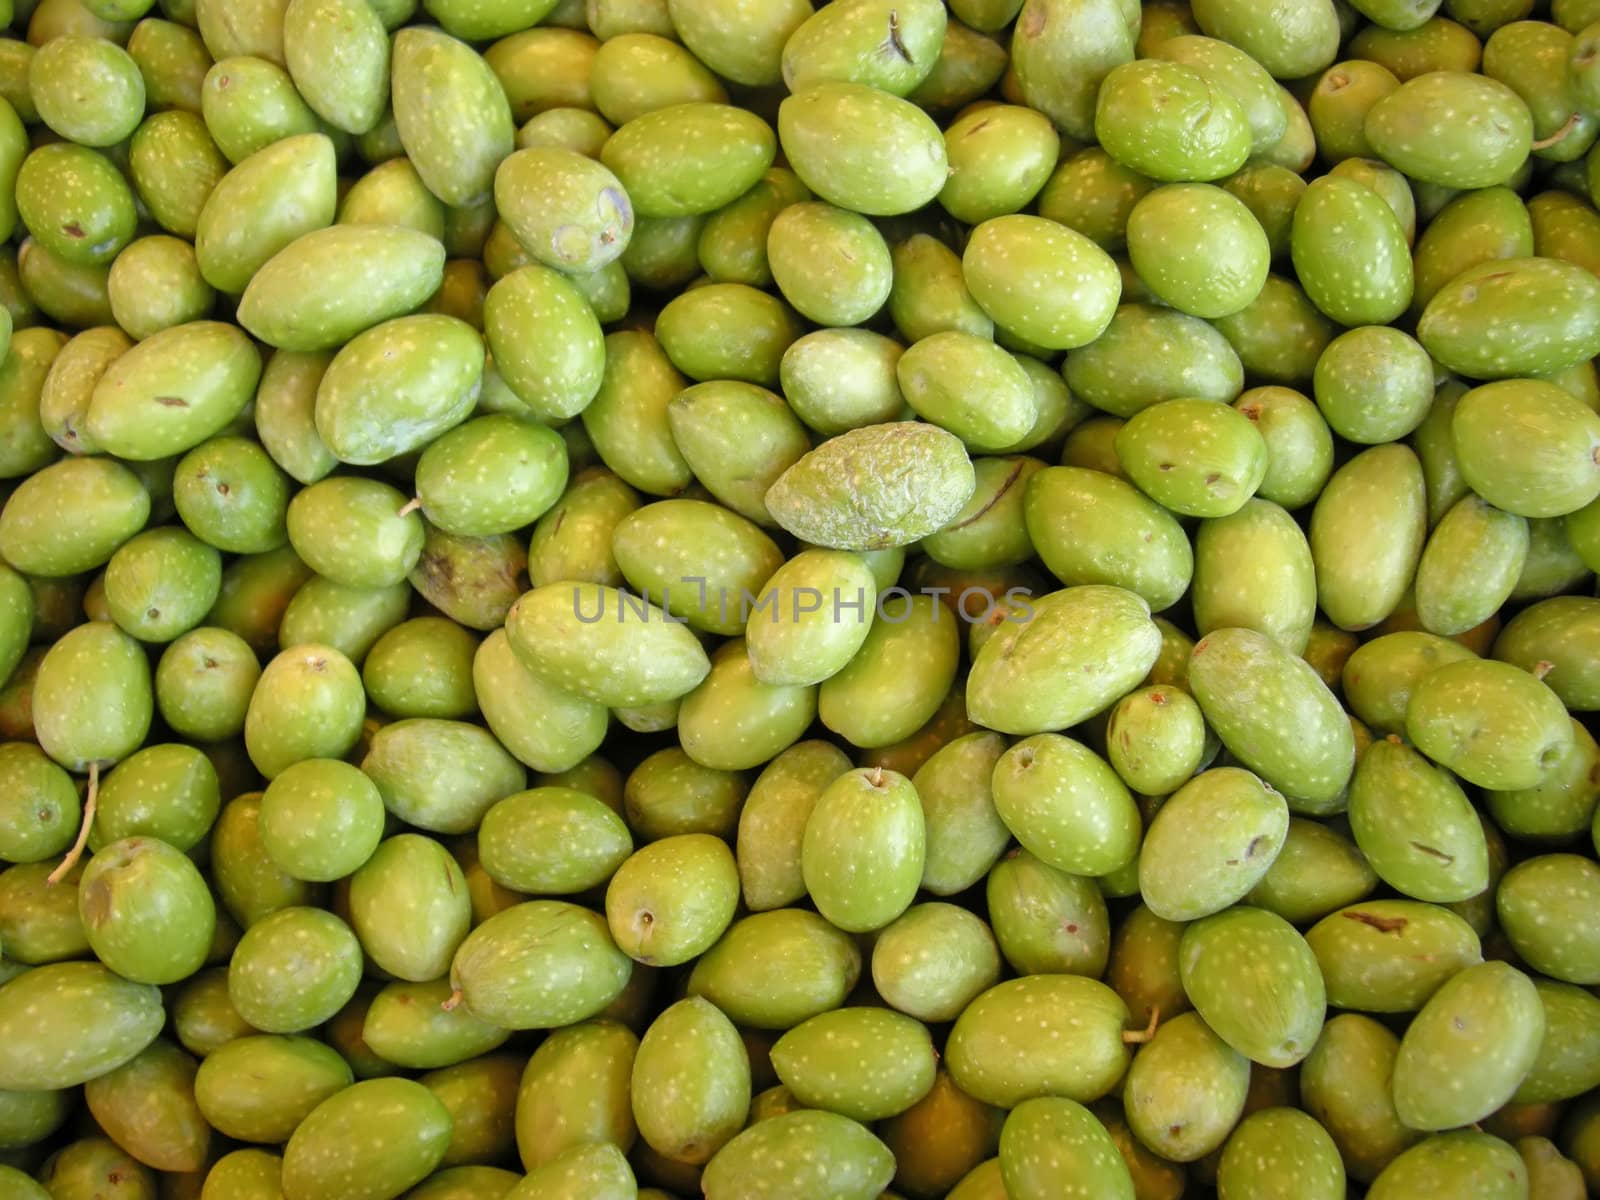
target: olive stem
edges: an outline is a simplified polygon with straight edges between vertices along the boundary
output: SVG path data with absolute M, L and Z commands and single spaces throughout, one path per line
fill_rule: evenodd
M 461 989 L 458 988 L 453 990 L 450 996 L 440 1004 L 441 1009 L 446 1012 L 452 1012 L 463 1002 L 464 995 Z
M 397 515 L 403 517 L 422 508 L 422 501 L 418 498 L 412 498 L 398 511 Z
M 1152 1006 L 1148 1024 L 1143 1030 L 1124 1030 L 1121 1035 L 1124 1044 L 1145 1044 L 1152 1040 L 1157 1030 L 1160 1019 L 1160 1006 Z
M 1530 148 L 1534 151 L 1550 148 L 1565 139 L 1576 127 L 1580 119 L 1579 114 L 1575 111 L 1570 115 L 1563 125 L 1547 138 L 1533 141 Z
M 90 762 L 88 784 L 81 824 L 75 843 L 60 863 L 47 877 L 47 884 L 54 885 L 69 874 L 81 857 L 86 845 L 88 836 L 96 815 L 99 767 L 98 762 Z

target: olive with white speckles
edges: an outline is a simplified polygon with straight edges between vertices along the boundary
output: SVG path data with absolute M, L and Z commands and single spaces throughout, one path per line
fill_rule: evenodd
M 268 1033 L 294 1033 L 309 1030 L 333 1017 L 354 994 L 362 972 L 361 946 L 351 928 L 329 911 L 292 905 L 263 917 L 246 930 L 228 966 L 228 994 L 237 1012 L 254 1027 Z
M 641 848 L 617 867 L 606 890 L 606 913 L 612 936 L 618 946 L 635 960 L 653 966 L 675 966 L 695 958 L 720 938 L 732 921 L 739 899 L 738 872 L 732 853 L 721 839 L 700 832 L 663 838 Z
M 1091 343 L 1104 333 L 1116 310 L 1121 293 L 1121 280 L 1109 255 L 1087 237 L 1045 218 L 1011 213 L 983 222 L 973 230 L 962 256 L 963 276 L 974 298 L 1002 330 L 1049 350 L 1073 349 Z
M 769 602 L 757 610 L 752 603 L 745 626 L 745 647 L 756 681 L 776 687 L 802 686 L 822 682 L 842 669 L 858 651 L 870 630 L 878 594 L 871 572 L 859 555 L 848 551 L 815 548 L 802 551 L 769 573 L 757 598 Z M 844 608 L 860 600 L 861 609 Z
M 305 232 L 269 258 L 249 278 L 236 314 L 241 325 L 261 340 L 282 350 L 309 352 L 335 349 L 362 331 L 416 309 L 441 285 L 446 252 L 438 240 L 417 230 L 394 226 L 339 225 Z
M 422 518 L 404 510 L 407 498 L 393 487 L 373 479 L 351 476 L 333 476 L 299 491 L 288 506 L 286 517 L 290 544 L 305 563 L 320 575 L 349 587 L 378 588 L 400 583 L 417 563 L 424 543 Z
M 1149 616 L 1149 606 L 1137 594 L 1118 587 L 1085 584 L 1035 598 L 1000 625 L 976 656 L 967 682 L 966 701 L 971 719 L 998 732 L 1025 735 L 1066 728 L 1108 707 L 1142 680 L 1159 655 L 1162 635 Z M 1119 840 L 1110 871 L 1131 857 Z M 1040 472 L 1033 485 L 1049 473 Z
M 782 59 L 783 80 L 792 93 L 824 80 L 842 80 L 870 86 L 901 97 L 911 92 L 934 70 L 948 22 L 944 6 L 931 0 L 854 0 L 835 9 L 825 9 L 808 18 L 784 43 Z
M 934 199 L 946 183 L 948 167 L 943 136 L 934 121 L 915 105 L 883 91 L 852 82 L 822 81 L 784 99 L 779 109 L 778 131 L 784 153 L 801 180 L 824 201 L 869 216 L 890 216 L 911 212 Z M 897 164 L 894 172 L 883 172 L 878 165 L 889 160 Z
M 1089 4 L 1060 0 L 1030 0 L 1020 13 L 1010 46 L 1020 101 L 1043 114 L 1069 136 L 1086 142 L 1094 136 L 1095 97 L 1104 78 L 1116 67 L 1132 60 L 1139 28 L 1137 8 L 1119 0 L 1090 0 Z M 1010 18 L 997 13 L 989 20 L 970 22 L 986 28 L 1004 26 Z M 977 14 L 957 12 L 964 20 Z
M 257 270 L 279 251 L 300 236 L 333 223 L 336 207 L 336 154 L 331 141 L 321 133 L 309 133 L 277 140 L 238 164 L 216 184 L 199 214 L 193 240 L 199 270 L 206 281 L 218 290 L 235 295 L 243 292 Z
M 972 296 L 963 277 L 961 260 L 954 250 L 929 234 L 917 233 L 893 246 L 891 253 L 894 274 L 887 309 L 901 338 L 913 342 L 948 329 L 960 330 L 987 339 L 994 336 L 994 322 Z
M 1407 897 L 1436 902 L 1457 902 L 1479 894 L 1489 882 L 1487 848 L 1477 816 L 1455 780 L 1393 737 L 1373 745 L 1361 758 L 1349 791 L 1349 814 L 1354 838 L 1380 877 Z
M 609 712 L 605 707 L 551 685 L 525 667 L 515 655 L 504 629 L 496 629 L 480 644 L 473 661 L 473 685 L 486 721 L 502 745 L 524 764 L 536 770 L 566 770 L 597 750 L 609 726 Z
M 1379 157 L 1416 181 L 1456 188 L 1482 188 L 1506 183 L 1527 157 L 1533 137 L 1533 120 L 1526 104 L 1511 88 L 1493 79 L 1456 70 L 1433 70 L 1409 80 L 1369 109 L 1364 128 L 1365 136 Z
M 16 204 L 23 224 L 40 245 L 68 264 L 83 266 L 107 265 L 134 235 L 135 215 L 133 190 L 110 160 L 95 150 L 65 142 L 37 148 L 24 159 L 16 180 Z
M 631 513 L 616 525 L 611 547 L 628 585 L 695 629 L 725 635 L 738 634 L 746 625 L 746 611 L 784 560 L 776 545 L 755 523 L 723 507 L 700 500 L 662 500 Z
M 1173 513 L 1203 517 L 1226 517 L 1248 501 L 1265 476 L 1269 457 L 1265 441 L 1250 420 L 1229 406 L 1201 400 L 1175 399 L 1156 404 L 1133 415 L 1116 436 L 1116 449 L 1125 471 L 1139 487 Z
M 134 982 L 168 984 L 186 978 L 200 968 L 210 951 L 216 918 L 215 904 L 201 874 L 185 854 L 153 838 L 132 837 L 104 846 L 90 861 L 78 886 L 78 907 L 91 948 L 102 962 Z
M 1517 1200 L 1528 1193 L 1528 1172 L 1517 1152 L 1503 1140 L 1477 1131 L 1462 1131 L 1431 1137 L 1397 1157 L 1374 1181 L 1368 1193 L 1371 1200 L 1399 1200 L 1420 1195 L 1470 1195 L 1487 1200 Z
M 1600 488 L 1600 421 L 1587 407 L 1557 386 L 1538 379 L 1505 380 L 1475 388 L 1462 397 L 1452 420 L 1451 435 L 1463 476 L 1472 489 L 1494 506 L 1529 518 L 1558 516 L 1584 508 Z M 1524 431 L 1524 435 L 1508 442 L 1501 431 L 1513 427 Z
M 746 1049 L 732 1023 L 718 1008 L 703 998 L 691 996 L 670 1006 L 652 1021 L 639 1042 L 632 1066 L 631 1089 L 634 1116 L 641 1136 L 652 1149 L 677 1161 L 697 1164 L 706 1162 L 743 1127 L 751 1099 L 751 1071 Z
M 1506 873 L 1496 889 L 1496 905 L 1500 924 L 1521 959 L 1534 969 L 1557 980 L 1578 984 L 1600 983 L 1600 931 L 1592 917 L 1594 898 L 1600 891 L 1600 869 L 1590 860 L 1574 854 L 1548 854 L 1523 861 Z
M 412 1070 L 433 1070 L 479 1060 L 509 1039 L 510 1031 L 478 1019 L 463 1006 L 449 1006 L 452 989 L 448 979 L 441 978 L 425 982 L 390 982 L 372 998 L 362 1028 L 362 1039 L 371 1051 L 396 1066 Z
M 482 391 L 485 351 L 480 334 L 463 320 L 438 314 L 417 314 L 385 322 L 356 336 L 337 353 L 318 384 L 314 412 L 315 426 L 325 445 L 342 461 L 353 465 L 372 465 L 421 449 L 463 420 L 471 412 Z
M 673 440 L 668 417 L 668 403 L 686 385 L 654 337 L 645 331 L 623 330 L 607 335 L 605 342 L 606 368 L 599 391 L 581 415 L 584 427 L 606 464 L 628 483 L 654 495 L 672 495 L 688 485 L 692 477 L 685 459 Z
M 514 905 L 478 925 L 460 946 L 451 965 L 450 979 L 470 1012 L 485 1021 L 509 1029 L 552 1028 L 594 1017 L 617 997 L 627 984 L 634 965 L 613 943 L 602 916 L 564 901 L 537 900 Z
M 224 806 L 214 825 L 209 843 L 211 881 L 227 912 L 239 925 L 248 926 L 269 914 L 284 907 L 315 904 L 323 895 L 317 888 L 282 871 L 267 853 L 260 835 L 260 792 L 242 794 Z
M 683 217 L 710 213 L 735 200 L 760 180 L 771 165 L 777 148 L 772 128 L 756 114 L 725 104 L 694 100 L 639 115 L 623 124 L 602 147 L 601 160 L 620 182 L 625 196 L 639 216 L 657 218 Z
M 1329 1003 L 1336 1007 L 1376 1013 L 1417 1011 L 1450 976 L 1483 960 L 1478 937 L 1466 922 L 1446 908 L 1416 901 L 1379 899 L 1348 906 L 1328 915 L 1309 930 L 1305 937 L 1319 961 L 1326 984 Z
M 425 1086 L 412 1080 L 388 1078 L 361 1081 L 319 1103 L 296 1129 L 284 1149 L 283 1178 L 285 1194 L 310 1200 L 386 1200 L 425 1178 L 441 1160 L 449 1142 L 452 1124 L 448 1110 Z
M 837 1200 L 875 1200 L 892 1179 L 895 1171 L 895 1158 L 883 1143 L 859 1123 L 834 1113 L 808 1110 L 789 1113 L 751 1126 L 728 1143 L 708 1164 L 701 1183 L 707 1200 L 806 1200 L 824 1189 Z
M 633 212 L 628 193 L 608 167 L 574 152 L 552 148 L 519 150 L 503 161 L 495 173 L 495 191 L 499 215 L 527 252 L 544 265 L 566 272 L 593 272 L 621 256 L 633 233 Z
M 772 1058 L 775 1072 L 804 1107 L 825 1109 L 864 1122 L 884 1119 L 904 1111 L 927 1094 L 934 1082 L 936 1057 L 927 1029 L 913 1017 L 881 1008 L 849 1007 L 816 1016 L 787 1032 L 773 1045 Z
M 95 385 L 84 421 L 84 431 L 98 449 L 128 459 L 146 462 L 186 451 L 230 425 L 249 403 L 261 373 L 261 358 L 253 343 L 238 328 L 209 320 L 169 328 L 142 342 L 111 362 Z
M 496 168 L 513 150 L 515 132 L 506 93 L 487 62 L 471 47 L 436 29 L 412 28 L 397 33 L 393 40 L 391 92 L 400 142 L 430 190 L 449 206 L 473 204 L 491 194 Z
M 29 966 L 88 957 L 93 952 L 77 904 L 77 891 L 86 865 L 81 859 L 61 872 L 65 860 L 53 857 L 42 861 L 11 866 L 0 872 L 0 932 L 8 960 Z M 129 954 L 128 961 L 139 961 Z
M 609 707 L 650 705 L 678 698 L 692 690 L 709 673 L 709 658 L 687 627 L 651 603 L 610 588 L 589 584 L 551 583 L 525 594 L 508 615 L 507 628 L 513 650 L 528 668 L 555 686 Z
M 1345 1169 L 1334 1141 L 1314 1119 L 1293 1108 L 1273 1107 L 1247 1116 L 1227 1139 L 1218 1168 L 1218 1187 L 1221 1200 L 1341 1200 L 1345 1193 Z
M 1352 1179 L 1369 1182 L 1396 1156 L 1421 1139 L 1421 1134 L 1403 1125 L 1395 1111 L 1391 1085 L 1393 1066 L 1401 1040 L 1375 1019 L 1353 1013 L 1343 1013 L 1328 1021 L 1316 1044 L 1301 1066 L 1301 1099 L 1306 1109 L 1333 1136 Z
M 1202 0 L 1194 6 L 1194 17 L 1204 33 L 1239 47 L 1279 79 L 1297 79 L 1317 73 L 1335 59 L 1340 39 L 1340 22 L 1332 0 L 1305 0 L 1261 6 L 1246 0 Z
M 1598 698 L 1588 650 L 1600 609 L 1589 597 L 1558 596 L 1535 603 L 1510 620 L 1494 645 L 1494 656 L 1530 671 L 1541 663 L 1552 664 L 1542 680 L 1560 696 L 1571 713 L 1593 711 Z
M 72 842 L 79 823 L 80 801 L 70 776 L 34 745 L 11 741 L 0 748 L 0 826 L 0 857 L 13 864 L 43 861 L 65 851 Z
M 1085 1200 L 1135 1200 L 1134 1182 L 1120 1151 L 1101 1122 L 1078 1102 L 1060 1097 L 1039 1097 L 1023 1101 L 1007 1116 L 999 1144 L 1000 1171 L 1007 1195 L 1015 1200 L 1046 1200 L 1050 1198 Z
M 1249 1085 L 1250 1060 L 1226 1044 L 1197 1013 L 1187 1012 L 1161 1023 L 1153 1038 L 1138 1050 L 1121 1093 L 1129 1127 L 1143 1144 L 1164 1158 L 1179 1162 L 1193 1162 L 1221 1146 L 1241 1114 Z
M 725 507 L 766 527 L 777 523 L 764 499 L 773 484 L 810 449 L 811 442 L 805 428 L 781 397 L 756 384 L 733 379 L 717 379 L 680 390 L 666 406 L 670 432 L 694 477 Z
M 989 919 L 998 946 L 1007 963 L 1022 974 L 1080 974 L 1097 978 L 1103 974 L 1109 952 L 1110 928 L 1105 901 L 1096 880 L 1056 870 L 1025 850 L 1013 850 L 990 871 L 985 890 Z
M 1123 418 L 1163 400 L 1185 397 L 1231 402 L 1243 388 L 1244 372 L 1238 355 L 1219 331 L 1200 319 L 1155 305 L 1128 303 L 1119 307 L 1102 335 L 1092 343 L 1068 354 L 1062 373 L 1074 395 L 1103 411 Z
M 992 105 L 958 118 L 944 133 L 951 174 L 939 196 L 939 203 L 954 217 L 972 224 L 1022 210 L 1046 184 L 1056 167 L 1060 149 L 1060 138 L 1045 114 L 1018 105 Z
M 1141 825 L 1135 802 L 1110 766 L 1085 745 L 1058 734 L 1043 733 L 1014 744 L 995 764 L 992 783 L 995 807 L 1002 821 L 1028 850 L 1056 869 L 1083 876 L 1105 875 L 1127 864 L 1137 851 Z
M 1572 740 L 1570 721 L 1557 696 L 1535 676 L 1507 663 L 1473 659 L 1441 666 L 1416 684 L 1406 709 L 1406 733 L 1418 749 L 1471 784 L 1498 790 L 1532 787 L 1566 751 Z
M 1312 182 L 1296 209 L 1291 236 L 1291 255 L 1300 284 L 1320 312 L 1344 325 L 1386 324 L 1406 311 L 1412 299 L 1414 276 L 1412 259 L 1403 228 L 1389 205 L 1374 190 L 1352 179 L 1328 175 Z
M 667 0 L 665 6 L 670 24 L 687 48 L 711 70 L 734 83 L 755 87 L 777 85 L 782 79 L 782 53 L 789 37 L 813 14 L 808 0 L 787 0 L 751 7 L 738 0 Z
M 1600 999 L 1583 987 L 1536 977 L 1534 981 L 1545 1016 L 1545 1035 L 1534 1063 L 1513 1096 L 1513 1104 L 1539 1104 L 1569 1100 L 1589 1090 L 1600 1075 L 1600 1037 L 1595 1019 L 1600 1016 Z
M 1130 1019 L 1127 1007 L 1111 988 L 1087 977 L 1068 975 L 1034 975 L 1000 983 L 977 997 L 958 1018 L 946 1044 L 946 1066 L 958 1087 L 976 1099 L 1007 1108 L 1035 1095 L 1060 1095 L 1086 1102 L 1107 1094 L 1121 1080 L 1130 1057 L 1123 1035 Z
M 338 758 L 354 747 L 365 712 L 365 697 L 358 672 L 346 656 L 329 646 L 312 643 L 285 650 L 267 664 L 250 699 L 244 726 L 245 745 L 255 765 L 269 780 L 293 763 L 309 758 Z
M 498 802 L 485 814 L 476 838 L 483 869 L 501 886 L 539 895 L 559 895 L 584 891 L 606 882 L 632 851 L 632 839 L 624 822 L 612 809 L 594 797 L 566 787 L 543 787 L 514 794 Z
M 1259 497 L 1250 499 L 1236 513 L 1203 521 L 1195 538 L 1194 585 L 1191 594 L 1196 630 L 1203 635 L 1220 628 L 1244 627 L 1269 635 L 1294 654 L 1306 649 L 1316 609 L 1316 581 L 1310 548 L 1302 529 L 1281 506 Z M 1307 421 L 1321 422 L 1308 402 L 1299 398 Z M 1162 794 L 1160 789 L 1136 788 L 1149 794 Z
M 1461 273 L 1437 292 L 1423 311 L 1417 334 L 1428 351 L 1447 368 L 1463 375 L 1485 380 L 1557 373 L 1600 352 L 1600 282 L 1584 268 L 1558 259 L 1534 257 L 1484 262 Z
M 1544 1010 L 1536 988 L 1528 976 L 1504 962 L 1486 962 L 1464 968 L 1440 987 L 1422 1008 L 1404 1034 L 1394 1068 L 1394 1096 L 1398 1115 L 1412 1129 L 1434 1131 L 1475 1123 L 1508 1101 L 1535 1061 L 1545 1032 Z
M 647 757 L 629 773 L 622 788 L 621 809 L 635 835 L 646 841 L 684 833 L 708 833 L 726 838 L 735 828 L 746 791 L 745 778 L 738 773 L 713 769 L 693 761 L 680 746 L 668 746 Z
M 1434 367 L 1427 350 L 1402 331 L 1382 326 L 1366 326 L 1345 332 L 1329 343 L 1317 360 L 1313 381 L 1316 403 L 1334 433 L 1349 440 L 1368 445 L 1398 440 L 1419 426 L 1426 417 L 1434 398 Z
M 819 202 L 807 201 L 786 206 L 771 223 L 766 246 L 770 268 L 781 294 L 803 316 L 825 326 L 853 326 L 869 320 L 884 304 L 890 293 L 892 270 L 889 247 L 873 224 L 862 215 Z
M 1460 499 L 1441 519 L 1430 536 L 1418 566 L 1415 589 L 1418 618 L 1425 629 L 1446 636 L 1462 634 L 1492 617 L 1510 596 L 1526 564 L 1530 538 L 1525 518 L 1501 511 L 1471 494 Z
M 699 764 L 718 770 L 737 771 L 759 767 L 802 737 L 817 715 L 818 693 L 810 685 L 769 684 L 757 677 L 743 638 L 724 643 L 712 656 L 710 673 L 695 690 L 684 697 L 678 719 L 678 737 L 687 754 Z
M 995 764 L 1005 750 L 1005 739 L 991 732 L 977 730 L 944 742 L 917 766 L 912 779 L 924 811 L 926 846 L 922 888 L 938 896 L 954 895 L 976 884 L 998 860 L 1012 836 L 996 809 L 991 784 Z
M 871 961 L 872 980 L 880 995 L 895 1008 L 924 1022 L 953 1021 L 973 998 L 998 982 L 1001 962 L 993 934 L 983 922 L 968 911 L 950 903 L 934 902 L 914 905 L 879 933 L 874 943 Z
M 1203 318 L 1225 317 L 1243 309 L 1259 295 L 1268 274 L 1270 251 L 1264 230 L 1244 203 L 1220 187 L 1194 183 L 1159 187 L 1137 202 L 1129 216 L 1126 233 L 1130 260 L 1141 278 L 1160 299 L 1186 313 Z
M 429 718 L 410 718 L 385 725 L 372 735 L 361 767 L 378 787 L 388 811 L 409 824 L 432 832 L 457 834 L 471 832 L 496 801 L 526 787 L 526 770 L 483 727 L 463 721 Z
M 281 1194 L 281 1156 L 258 1148 L 232 1151 L 218 1159 L 206 1173 L 201 1195 L 207 1200 L 222 1196 L 236 1197 L 240 1200 L 276 1200 Z
M 260 826 L 263 846 L 274 862 L 296 878 L 328 882 L 351 874 L 370 858 L 382 835 L 384 816 L 381 795 L 371 781 L 354 766 L 332 759 L 311 759 L 289 766 L 270 783 L 262 796 Z
M 804 829 L 817 797 L 827 785 L 851 768 L 850 760 L 834 745 L 817 739 L 795 744 L 776 756 L 755 780 L 739 812 L 735 851 L 744 902 L 752 911 L 763 912 L 794 903 L 806 894 L 800 860 Z
M 957 329 L 933 334 L 914 343 L 899 358 L 895 372 L 905 400 L 922 418 L 959 436 L 971 451 L 1000 450 L 1020 440 L 1033 427 L 1035 412 L 1031 382 L 1014 357 L 991 341 Z
M 18 1092 L 69 1088 L 103 1074 L 134 1058 L 157 1036 L 164 1021 L 160 992 L 153 986 L 129 982 L 98 963 L 71 962 L 37 967 L 0 987 L 0 1033 L 0 1087 Z
M 1203 772 L 1178 789 L 1156 813 L 1140 852 L 1142 898 L 1155 914 L 1172 921 L 1192 920 L 1220 911 L 1244 897 L 1266 874 L 1282 849 L 1288 828 L 1288 810 L 1283 797 L 1247 771 L 1234 767 L 1220 767 Z
M 567 451 L 561 436 L 547 426 L 520 420 L 508 414 L 489 414 L 452 429 L 429 442 L 417 463 L 415 487 L 428 521 L 450 533 L 470 537 L 509 532 L 530 525 L 559 499 L 567 484 Z
M 1185 924 L 1164 920 L 1140 903 L 1121 921 L 1113 937 L 1107 980 L 1128 1006 L 1135 1025 L 1146 1024 L 1157 1010 L 1163 1017 L 1170 1017 L 1191 1007 L 1182 987 L 1178 965 L 1178 952 Z
M 389 47 L 386 28 L 373 6 L 354 0 L 292 0 L 283 8 L 283 58 L 296 88 L 317 114 L 334 127 L 353 134 L 363 134 L 379 124 L 389 95 Z
M 25 1147 L 47 1138 L 63 1125 L 69 1112 L 70 1091 L 40 1090 L 36 1091 L 7 1091 L 0 1095 L 0 1143 L 10 1147 Z M 9 1178 L 0 1173 L 0 1179 L 9 1182 Z
M 614 1145 L 588 1144 L 573 1147 L 531 1171 L 505 1195 L 506 1200 L 629 1200 L 638 1195 L 634 1174 L 622 1152 Z
M 254 1034 L 231 1040 L 204 1057 L 194 1081 L 194 1097 L 207 1121 L 224 1135 L 247 1141 L 276 1144 L 287 1141 L 301 1121 L 321 1102 L 354 1083 L 351 1068 L 334 1049 L 310 1037 Z
M 414 833 L 401 833 L 384 841 L 349 879 L 349 919 L 364 951 L 381 970 L 400 979 L 420 982 L 441 978 L 472 922 L 470 900 L 459 864 L 436 840 Z
M 1532 115 L 1536 157 L 1559 164 L 1581 159 L 1594 144 L 1600 127 L 1600 111 L 1585 100 L 1576 66 L 1569 68 L 1580 52 L 1576 36 L 1551 22 L 1513 20 L 1492 31 L 1485 41 L 1481 65 L 1482 75 L 1505 85 L 1522 99 Z
M 806 824 L 801 855 L 802 872 L 808 892 L 822 914 L 839 927 L 855 933 L 883 927 L 909 907 L 921 880 L 925 854 L 925 824 L 918 796 L 910 780 L 898 773 L 879 768 L 854 770 L 833 781 L 820 794 Z
M 735 922 L 719 942 L 698 960 L 689 978 L 688 993 L 706 997 L 741 1025 L 765 1029 L 788 1029 L 815 1015 L 839 1007 L 859 979 L 862 959 L 853 939 L 813 912 L 792 907 L 751 915 Z
M 711 71 L 671 35 L 650 31 L 628 30 L 611 37 L 603 37 L 587 79 L 588 96 L 601 116 L 616 127 L 645 114 L 688 102 L 725 104 L 729 98 L 724 87 Z
M 118 549 L 109 562 L 104 576 L 107 609 L 113 621 L 126 632 L 148 643 L 166 643 L 201 623 L 217 599 L 221 580 L 220 553 L 184 529 L 167 527 L 141 532 Z
M 221 436 L 200 445 L 180 459 L 173 478 L 174 501 L 183 524 L 205 543 L 225 552 L 252 554 L 275 550 L 287 540 L 285 520 L 289 496 L 288 479 L 258 442 L 240 436 Z
M 631 1075 L 640 1039 L 626 1026 L 604 1019 L 567 1026 L 552 1033 L 534 1052 L 524 1070 L 515 1111 L 515 1134 L 522 1165 L 530 1170 L 548 1162 L 577 1144 L 606 1143 L 631 1147 L 637 1132 L 630 1102 Z
M 1188 67 L 1158 58 L 1119 65 L 1106 76 L 1096 99 L 1094 133 L 1109 155 L 1125 166 L 1160 182 L 1207 181 L 1223 178 L 1243 166 L 1251 150 L 1252 132 L 1244 110 L 1233 96 Z
M 681 293 L 661 309 L 654 332 L 676 369 L 695 381 L 742 381 L 767 387 L 778 384 L 782 356 L 804 329 L 799 317 L 784 301 L 758 289 L 736 283 L 713 283 Z
M 1188 681 L 1208 721 L 1231 752 L 1297 808 L 1331 805 L 1344 789 L 1354 766 L 1354 745 L 1348 719 L 1314 669 L 1268 637 L 1252 630 L 1233 628 L 1210 632 L 1194 647 Z
M 108 766 L 137 750 L 148 734 L 154 706 L 148 659 L 139 644 L 112 624 L 99 622 L 76 626 L 48 648 L 33 684 L 33 724 L 40 746 L 52 758 L 72 772 Z
M 1319 604 L 1330 621 L 1340 628 L 1355 631 L 1371 627 L 1395 612 L 1413 579 L 1426 537 L 1426 489 L 1420 462 L 1412 450 L 1400 442 L 1368 448 L 1337 469 L 1317 499 L 1310 521 L 1309 541 L 1316 568 Z

